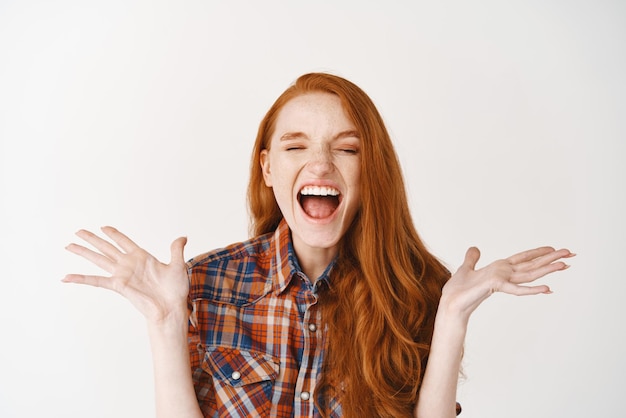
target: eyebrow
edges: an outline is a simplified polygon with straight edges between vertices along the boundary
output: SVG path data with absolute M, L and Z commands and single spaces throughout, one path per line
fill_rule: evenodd
M 301 132 L 287 132 L 280 137 L 280 141 L 292 140 L 295 139 L 308 139 L 308 137 L 305 133 Z M 355 130 L 347 130 L 339 133 L 333 137 L 333 140 L 341 139 L 349 137 L 354 137 L 360 139 L 359 133 Z

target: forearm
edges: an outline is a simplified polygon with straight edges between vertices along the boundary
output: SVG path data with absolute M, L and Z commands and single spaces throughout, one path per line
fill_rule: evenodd
M 477 248 L 471 247 L 466 253 L 463 264 L 444 286 L 436 318 L 428 363 L 424 376 L 415 412 L 419 418 L 450 418 L 455 416 L 454 408 L 464 340 L 470 315 L 482 302 L 495 292 L 503 292 L 516 295 L 533 295 L 551 292 L 547 285 L 528 286 L 524 285 L 548 274 L 568 268 L 567 264 L 562 261 L 563 258 L 570 258 L 575 255 L 566 249 L 556 250 L 551 247 L 541 247 L 519 253 L 502 260 L 498 260 L 480 269 L 475 268 L 481 254 Z
M 156 410 L 158 418 L 202 417 L 194 389 L 191 372 L 187 339 L 188 321 L 186 310 L 181 309 L 178 313 L 172 315 L 167 319 L 158 323 L 148 323 L 148 327 L 153 359 L 155 386 Z
M 456 416 L 455 410 L 458 379 L 460 371 L 464 342 L 468 320 L 453 312 L 442 299 L 436 318 L 430 353 L 427 366 L 420 391 L 415 413 L 416 417 L 423 418 L 451 418 Z

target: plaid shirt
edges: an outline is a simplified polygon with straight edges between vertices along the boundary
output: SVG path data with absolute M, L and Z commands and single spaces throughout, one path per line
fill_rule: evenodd
M 314 405 L 314 389 L 322 368 L 326 333 L 321 324 L 321 315 L 317 303 L 317 291 L 321 283 L 327 282 L 332 263 L 320 277 L 312 283 L 300 269 L 293 251 L 287 224 L 283 220 L 275 232 L 199 256 L 189 261 L 191 315 L 189 331 L 189 346 L 194 384 L 198 400 L 205 417 L 318 417 L 319 413 Z M 332 417 L 341 417 L 341 408 L 337 401 L 331 401 Z

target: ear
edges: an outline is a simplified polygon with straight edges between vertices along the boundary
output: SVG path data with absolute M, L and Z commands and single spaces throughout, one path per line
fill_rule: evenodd
M 262 149 L 260 156 L 260 163 L 263 174 L 264 179 L 267 187 L 272 187 L 271 175 L 270 164 L 269 151 L 266 149 Z

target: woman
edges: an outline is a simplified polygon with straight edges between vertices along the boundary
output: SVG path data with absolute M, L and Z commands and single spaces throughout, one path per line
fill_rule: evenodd
M 544 247 L 523 252 L 475 270 L 479 255 L 477 248 L 468 249 L 464 263 L 453 276 L 426 249 L 413 226 L 398 161 L 382 119 L 368 96 L 350 81 L 328 74 L 304 74 L 278 98 L 261 123 L 253 152 L 248 196 L 254 238 L 195 258 L 185 264 L 183 255 L 184 237 L 173 242 L 171 263 L 162 264 L 114 228 L 106 227 L 102 230 L 117 246 L 83 229 L 76 234 L 96 248 L 98 252 L 73 243 L 67 248 L 111 273 L 111 277 L 67 275 L 65 281 L 113 289 L 129 299 L 146 316 L 153 353 L 158 416 L 165 417 L 236 416 L 455 417 L 456 388 L 468 320 L 475 308 L 494 291 L 524 296 L 551 292 L 546 285 L 523 286 L 545 275 L 569 267 L 561 260 L 573 256 L 569 250 Z

